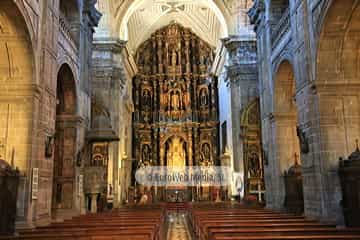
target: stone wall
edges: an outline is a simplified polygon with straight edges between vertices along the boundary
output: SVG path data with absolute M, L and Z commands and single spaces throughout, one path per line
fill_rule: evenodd
M 79 39 L 75 42 L 67 26 L 62 24 L 60 6 L 60 2 L 56 0 L 47 1 L 22 0 L 18 1 L 3 0 L 0 4 L 2 33 L 0 34 L 1 50 L 1 104 L 0 151 L 1 157 L 12 163 L 19 168 L 23 176 L 20 185 L 18 207 L 18 226 L 29 226 L 49 223 L 53 213 L 52 208 L 53 168 L 54 154 L 46 156 L 45 151 L 54 146 L 45 143 L 49 138 L 53 139 L 55 132 L 56 104 L 56 94 L 58 71 L 63 64 L 67 64 L 71 68 L 76 84 L 76 103 L 79 116 L 83 123 L 77 126 L 78 135 L 76 149 L 81 146 L 89 115 L 90 104 L 88 92 L 85 87 L 89 81 L 89 75 L 84 75 L 84 71 L 81 66 L 89 64 L 89 47 L 83 48 L 85 42 L 91 43 L 91 29 L 95 20 L 90 17 L 93 10 L 87 1 L 73 1 L 77 6 L 78 21 L 72 24 L 79 26 Z M 31 179 L 34 168 L 39 170 L 37 188 L 32 186 Z M 79 199 L 74 205 L 75 213 L 80 211 Z M 75 163 L 75 153 L 71 160 Z M 82 11 L 88 8 L 92 11 Z
M 301 151 L 301 160 L 302 164 L 305 214 L 341 224 L 342 220 L 340 204 L 341 194 L 337 173 L 338 157 L 347 157 L 355 148 L 355 140 L 359 134 L 358 93 L 355 93 L 359 83 L 354 77 L 359 71 L 356 59 L 360 48 L 352 43 L 358 42 L 357 37 L 353 38 L 359 32 L 354 28 L 359 22 L 357 16 L 350 20 L 345 17 L 351 15 L 358 16 L 359 2 L 349 0 L 342 3 L 334 1 L 302 1 L 298 0 L 282 1 L 260 1 L 256 0 L 249 14 L 256 28 L 259 62 L 261 107 L 262 111 L 263 139 L 264 148 L 269 160 L 269 167 L 265 170 L 267 186 L 267 207 L 279 209 L 283 207 L 283 194 L 279 182 L 283 171 L 276 166 L 279 161 L 279 155 L 277 150 L 282 144 L 277 133 L 279 128 L 272 122 L 276 121 L 276 109 L 275 102 L 279 94 L 276 89 L 279 74 L 278 70 L 285 60 L 290 63 L 295 82 L 295 89 L 293 96 L 296 106 L 296 116 L 297 127 L 303 132 L 305 140 L 309 146 L 309 152 Z M 351 33 L 345 37 L 345 29 Z

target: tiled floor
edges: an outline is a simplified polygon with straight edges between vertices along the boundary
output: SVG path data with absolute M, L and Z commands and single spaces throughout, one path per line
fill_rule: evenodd
M 169 226 L 167 236 L 167 240 L 191 240 L 191 235 L 189 232 L 185 217 L 187 216 L 184 214 L 178 214 L 174 213 L 174 214 L 169 215 Z

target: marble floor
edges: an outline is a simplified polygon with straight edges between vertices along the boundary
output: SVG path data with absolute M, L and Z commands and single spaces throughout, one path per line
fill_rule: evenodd
M 168 225 L 167 240 L 192 240 L 192 238 L 188 228 L 186 219 L 186 215 L 181 213 L 177 214 L 178 213 L 173 213 L 168 216 Z

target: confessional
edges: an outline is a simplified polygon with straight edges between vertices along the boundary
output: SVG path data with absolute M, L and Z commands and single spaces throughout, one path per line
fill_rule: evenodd
M 342 193 L 343 197 L 342 202 L 343 211 L 346 225 L 352 227 L 360 227 L 360 152 L 358 146 L 355 151 L 345 160 L 340 161 L 339 171 L 339 175 L 342 189 Z
M 5 160 L 0 159 L 0 190 L 1 188 L 0 195 L 0 235 L 10 235 L 14 234 L 15 230 L 16 210 L 17 196 L 19 181 L 19 172 L 17 169 L 13 169 Z
M 288 171 L 284 173 L 285 195 L 284 207 L 288 212 L 293 213 L 300 215 L 304 212 L 303 186 L 302 175 L 302 171 L 301 166 L 296 159 L 294 165 L 290 167 Z

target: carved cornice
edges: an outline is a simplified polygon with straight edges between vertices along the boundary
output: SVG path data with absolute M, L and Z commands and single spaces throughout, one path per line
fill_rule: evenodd
M 96 51 L 107 51 L 115 53 L 121 53 L 122 51 L 126 46 L 126 41 L 121 40 L 117 38 L 95 38 L 93 42 L 93 50 Z
M 240 64 L 242 65 L 238 65 L 226 66 L 227 76 L 228 80 L 229 80 L 232 82 L 236 82 L 242 80 L 257 80 L 258 69 L 256 64 Z
M 241 40 L 240 36 L 236 35 L 229 35 L 231 36 L 221 39 L 221 40 L 223 43 L 225 47 L 228 51 L 230 51 L 234 50 L 238 48 L 242 40 Z
M 297 120 L 297 116 L 296 113 L 288 112 L 271 112 L 273 113 L 269 113 L 268 117 L 270 121 L 288 121 L 295 121 Z
M 243 39 L 239 36 L 231 36 L 222 40 L 224 45 L 229 53 L 229 60 L 226 67 L 225 66 L 227 76 L 227 80 L 231 82 L 236 82 L 240 80 L 250 80 L 257 79 L 258 68 L 257 67 L 257 54 L 256 41 L 253 39 Z
M 57 123 L 61 125 L 61 126 L 72 127 L 76 128 L 77 127 L 82 127 L 86 125 L 86 123 L 85 119 L 81 116 L 77 115 L 63 114 L 62 115 L 58 115 L 56 118 Z

